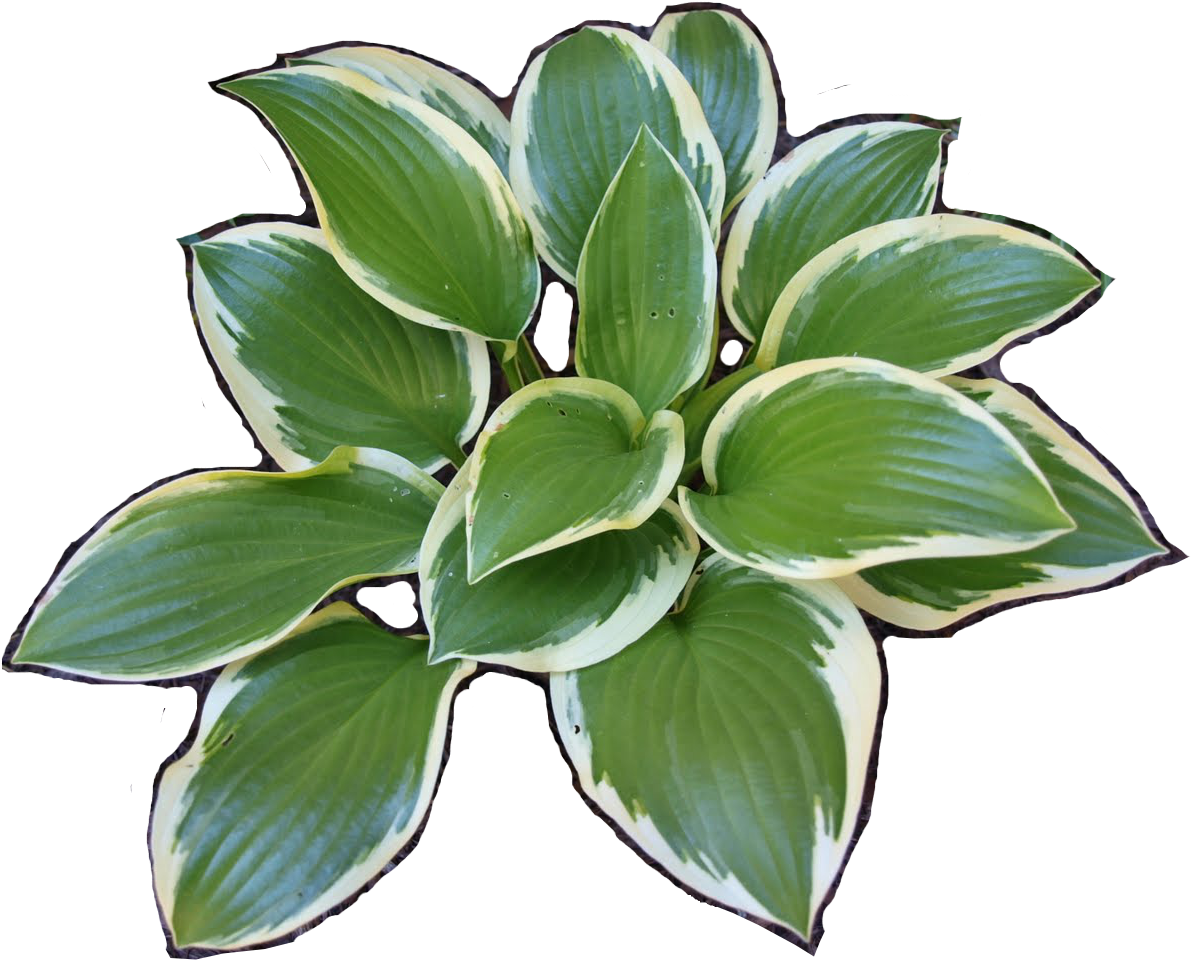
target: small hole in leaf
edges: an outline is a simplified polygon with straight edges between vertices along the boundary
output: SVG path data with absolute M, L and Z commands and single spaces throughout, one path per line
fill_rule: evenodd
M 510 499 L 511 497 L 510 492 L 505 492 L 504 491 L 502 495 L 504 499 Z
M 558 411 L 559 415 L 564 417 L 567 416 L 567 412 L 563 409 L 560 407 Z
M 657 319 L 658 317 L 658 312 L 656 311 L 651 311 L 649 315 L 651 319 Z
M 668 316 L 672 318 L 676 316 L 676 309 L 672 307 L 668 309 Z
M 232 732 L 224 739 L 220 745 L 221 747 L 226 746 L 231 743 L 235 736 L 235 732 Z
M 727 366 L 732 366 L 739 362 L 744 352 L 743 344 L 738 340 L 734 339 L 726 342 L 721 351 L 720 358 Z
M 580 732 L 580 727 L 579 725 L 575 725 L 573 729 L 574 729 L 574 733 L 577 734 Z

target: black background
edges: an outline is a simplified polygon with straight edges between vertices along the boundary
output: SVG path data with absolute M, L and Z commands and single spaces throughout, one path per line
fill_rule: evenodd
M 993 942 L 1042 950 L 1146 931 L 1153 908 L 1136 882 L 1167 817 L 1151 751 L 1161 745 L 1158 685 L 1185 633 L 1176 604 L 1179 573 L 1163 568 L 1117 590 L 1008 611 L 943 640 L 895 638 L 885 645 L 887 703 L 872 817 L 825 918 L 824 957 L 899 943 L 924 955 L 953 955 Z M 11 628 L 18 624 L 69 543 L 131 495 L 165 476 L 200 468 L 256 466 L 262 457 L 213 380 L 189 317 L 182 252 L 172 239 L 245 210 L 300 214 L 299 197 L 275 143 L 248 108 L 211 91 L 210 82 L 336 36 L 324 32 L 276 36 L 260 46 L 221 41 L 128 67 L 111 96 L 95 87 L 82 99 L 87 150 L 67 130 L 61 154 L 44 162 L 87 175 L 62 206 L 71 236 L 46 240 L 46 255 L 67 245 L 70 265 L 41 285 L 50 309 L 10 312 L 10 504 L 6 598 Z M 1139 212 L 1162 151 L 1139 151 L 1142 124 L 1105 116 L 1122 80 L 1105 60 L 1070 81 L 1063 64 L 1015 62 L 992 72 L 960 44 L 893 58 L 880 70 L 841 43 L 833 53 L 762 15 L 758 26 L 774 46 L 793 133 L 854 112 L 889 111 L 965 117 L 942 197 L 951 206 L 1001 212 L 1050 226 L 1118 281 L 1102 302 L 1074 323 L 1008 355 L 1004 374 L 1035 389 L 1128 477 L 1173 542 L 1185 544 L 1185 473 L 1171 454 L 1185 443 L 1184 361 L 1176 342 L 1186 307 L 1152 277 L 1155 236 Z M 286 948 L 295 956 L 354 949 L 489 949 L 738 950 L 749 955 L 791 955 L 792 947 L 761 928 L 690 898 L 617 841 L 574 791 L 537 681 L 493 673 L 472 681 L 456 702 L 453 751 L 418 849 L 359 903 Z M 6 733 L 6 922 L 71 945 L 113 947 L 130 956 L 164 954 L 144 847 L 154 774 L 188 729 L 198 700 L 187 687 L 95 685 L 24 675 L 0 678 Z M 515 85 L 530 47 L 579 22 L 579 13 L 525 20 L 496 11 L 468 15 L 466 30 L 402 24 L 357 38 L 398 45 L 469 70 L 503 96 Z

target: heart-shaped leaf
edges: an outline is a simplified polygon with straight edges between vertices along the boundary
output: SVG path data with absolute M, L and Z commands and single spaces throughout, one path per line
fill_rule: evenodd
M 744 385 L 723 406 L 706 433 L 702 460 L 709 491 L 701 494 L 680 487 L 682 509 L 706 541 L 738 561 L 780 575 L 815 578 L 841 576 L 875 564 L 922 557 L 985 555 L 1025 549 L 1044 543 L 1073 527 L 1042 474 L 1013 435 L 977 404 L 935 380 L 873 359 L 810 360 L 778 368 Z
M 450 706 L 459 683 L 475 670 L 469 660 L 427 667 L 425 637 L 396 636 L 372 624 L 346 603 L 336 603 L 311 616 L 277 646 L 225 668 L 206 697 L 194 746 L 164 770 L 156 793 L 151 829 L 155 889 L 176 948 L 238 949 L 283 937 L 355 894 L 407 845 L 425 819 L 444 758 Z
M 690 179 L 713 232 L 716 241 L 724 201 L 724 175 L 722 157 L 693 90 L 674 64 L 652 45 L 624 29 L 604 26 L 587 26 L 548 47 L 531 62 L 519 86 L 512 116 L 510 181 L 532 227 L 539 255 L 564 279 L 574 283 L 582 247 L 608 187 L 643 125 L 647 124 Z
M 726 10 L 708 9 L 679 11 L 663 15 L 651 34 L 651 41 L 675 63 L 694 89 L 723 156 L 726 183 L 724 213 L 726 217 L 765 173 L 774 151 L 778 126 L 778 103 L 773 76 L 766 50 L 757 34 L 739 17 Z
M 1032 233 L 1000 223 L 972 217 L 943 214 L 879 224 L 854 233 L 816 256 L 794 276 L 775 303 L 755 358 L 763 370 L 804 359 L 857 355 L 879 359 L 936 376 L 969 368 L 996 354 L 1009 342 L 1056 319 L 1099 285 L 1100 281 L 1061 247 Z
M 583 378 L 559 378 L 537 381 L 514 394 L 494 412 L 475 443 L 467 501 L 468 579 L 473 583 L 511 563 L 610 530 L 633 529 L 652 516 L 673 488 L 683 461 L 682 419 L 672 411 L 661 410 L 647 420 L 631 397 L 614 384 Z
M 608 531 L 502 567 L 475 584 L 468 584 L 465 515 L 466 469 L 457 476 L 441 499 L 423 541 L 420 561 L 421 609 L 431 636 L 431 663 L 460 656 L 536 672 L 573 669 L 600 661 L 636 640 L 669 610 L 694 569 L 700 542 L 674 502 L 667 500 L 649 519 L 633 529 Z
M 490 373 L 485 342 L 474 335 L 441 330 L 404 320 L 363 291 L 337 265 L 319 229 L 286 222 L 266 222 L 236 227 L 193 245 L 192 291 L 195 309 L 206 344 L 243 413 L 269 454 L 286 470 L 300 470 L 322 460 L 340 444 L 376 447 L 396 452 L 424 470 L 435 471 L 450 461 L 462 463 L 461 445 L 477 433 L 487 404 Z
M 1092 454 L 1018 390 L 998 380 L 968 380 L 952 377 L 943 382 L 980 404 L 1014 434 L 1046 476 L 1059 501 L 1076 523 L 1076 529 L 1029 551 L 983 557 L 912 560 L 869 568 L 839 582 L 861 608 L 891 623 L 920 631 L 945 629 L 979 611 L 1003 602 L 1097 586 L 1124 574 L 1146 558 L 1166 553 L 1165 548 L 1155 541 L 1131 496 Z
M 830 582 L 791 582 L 714 555 L 698 570 L 678 609 L 627 649 L 593 667 L 551 676 L 550 703 L 560 741 L 577 774 L 579 788 L 641 851 L 700 896 L 811 941 L 819 912 L 840 870 L 858 825 L 884 683 L 876 647 L 852 603 Z
M 346 273 L 372 296 L 410 320 L 432 326 L 469 331 L 489 339 L 513 342 L 524 331 L 536 306 L 541 284 L 530 233 L 506 180 L 492 158 L 456 123 L 422 102 L 389 89 L 350 69 L 311 65 L 253 74 L 223 83 L 220 88 L 254 105 L 278 132 L 301 169 L 332 251 Z
M 329 594 L 347 584 L 369 578 L 415 572 L 420 541 L 442 491 L 441 485 L 401 457 L 383 451 L 342 447 L 310 471 L 284 474 L 239 470 L 201 472 L 173 480 L 132 501 L 105 520 L 58 571 L 34 607 L 13 661 L 53 667 L 87 677 L 145 680 L 193 674 L 256 652 L 277 642 Z
M 731 323 L 749 341 L 759 338 L 777 299 L 792 277 L 813 257 L 847 235 L 877 223 L 930 213 L 937 190 L 943 130 L 910 123 L 884 121 L 841 127 L 807 139 L 774 166 L 742 202 L 725 245 L 722 270 L 722 297 Z
M 617 384 L 632 396 L 647 416 L 669 405 L 680 393 L 697 383 L 708 365 L 715 331 L 716 254 L 703 211 L 686 175 L 649 129 L 644 126 L 612 182 L 589 232 L 579 263 L 577 285 L 579 312 L 575 357 L 578 373 Z

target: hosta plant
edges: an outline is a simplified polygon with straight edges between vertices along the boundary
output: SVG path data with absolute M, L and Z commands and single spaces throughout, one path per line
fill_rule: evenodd
M 915 116 L 849 118 L 791 138 L 765 42 L 737 11 L 705 7 L 669 9 L 651 29 L 606 25 L 577 27 L 534 52 L 513 95 L 500 100 L 463 74 L 396 47 L 331 44 L 215 84 L 258 113 L 286 149 L 309 203 L 304 217 L 245 216 L 184 239 L 195 323 L 219 379 L 264 453 L 263 468 L 198 471 L 159 484 L 109 513 L 64 559 L 14 636 L 5 665 L 90 680 L 193 683 L 204 696 L 193 734 L 160 773 L 149 832 L 155 887 L 171 951 L 231 950 L 288 938 L 351 901 L 417 840 L 445 758 L 453 697 L 485 670 L 514 671 L 543 685 L 556 738 L 586 801 L 632 847 L 686 890 L 813 950 L 822 932 L 821 915 L 868 813 L 886 684 L 880 645 L 887 633 L 948 633 L 1013 603 L 1112 585 L 1179 557 L 1122 477 L 1026 389 L 1000 376 L 1001 352 L 1067 322 L 1099 297 L 1109 280 L 1065 244 L 1031 226 L 944 207 L 939 184 L 956 123 Z M 573 365 L 546 376 L 529 338 L 545 281 L 574 291 Z M 421 623 L 396 634 L 353 605 L 357 585 L 405 577 L 417 585 Z M 747 342 L 744 359 L 729 369 L 719 351 L 733 337 Z

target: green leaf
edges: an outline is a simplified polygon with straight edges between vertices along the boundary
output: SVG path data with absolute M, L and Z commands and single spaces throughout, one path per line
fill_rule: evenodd
M 866 356 L 937 376 L 969 368 L 998 353 L 1007 343 L 1056 319 L 1099 286 L 1099 280 L 1060 247 L 1027 231 L 978 218 L 943 214 L 878 224 L 850 235 L 813 258 L 791 280 L 778 299 L 769 318 L 755 360 L 764 370 L 799 360 L 839 356 Z
M 726 184 L 724 214 L 725 218 L 764 175 L 775 148 L 778 125 L 778 103 L 770 62 L 759 36 L 739 17 L 725 10 L 706 9 L 667 13 L 657 22 L 650 40 L 675 63 L 694 89 L 723 156 Z
M 603 26 L 587 26 L 548 47 L 531 62 L 519 86 L 512 114 L 510 180 L 533 231 L 539 255 L 566 281 L 574 282 L 581 250 L 604 195 L 644 123 L 649 127 L 691 180 L 716 241 L 725 193 L 722 157 L 693 90 L 677 68 L 658 49 L 625 29 Z
M 609 530 L 632 529 L 651 517 L 674 487 L 683 459 L 682 418 L 664 409 L 647 420 L 631 397 L 613 384 L 585 378 L 557 378 L 534 382 L 513 395 L 494 412 L 475 444 L 467 499 L 468 579 L 473 583 L 509 564 Z
M 631 841 L 675 879 L 721 905 L 810 940 L 819 911 L 840 870 L 857 826 L 878 716 L 883 681 L 876 648 L 855 608 L 832 583 L 787 581 L 713 555 L 697 572 L 678 609 L 629 648 L 593 667 L 551 676 L 550 701 L 559 737 L 584 793 Z
M 693 397 L 683 407 L 681 413 L 683 419 L 686 457 L 680 480 L 683 484 L 688 482 L 700 465 L 704 439 L 711 422 L 723 405 L 739 388 L 760 376 L 763 371 L 752 363 L 729 374 Z
M 418 56 L 382 47 L 361 45 L 336 47 L 311 53 L 286 62 L 290 65 L 319 64 L 353 70 L 399 93 L 418 100 L 448 117 L 475 139 L 489 154 L 507 178 L 510 124 L 495 102 L 480 89 L 448 70 Z
M 540 290 L 540 274 L 529 231 L 509 187 L 496 163 L 462 128 L 436 110 L 348 69 L 309 65 L 254 74 L 223 83 L 220 87 L 256 107 L 281 136 L 301 169 L 332 251 L 344 271 L 370 294 L 407 319 L 432 326 L 472 332 L 489 339 L 513 342 L 524 331 L 535 309 Z
M 267 451 L 284 469 L 299 470 L 321 461 L 339 444 L 376 447 L 397 452 L 425 471 L 435 471 L 450 461 L 462 463 L 460 447 L 478 431 L 487 405 L 490 373 L 485 341 L 473 335 L 440 330 L 405 320 L 368 295 L 340 270 L 319 230 L 285 221 L 239 226 L 191 246 L 194 257 L 192 283 L 194 303 L 203 336 L 231 392 Z
M 817 254 L 848 235 L 876 223 L 928 214 L 935 203 L 944 130 L 907 123 L 885 121 L 837 128 L 804 141 L 772 167 L 741 205 L 723 251 L 722 296 L 730 321 L 749 341 L 759 338 L 779 295 L 793 276 Z
M 643 127 L 609 188 L 583 247 L 577 278 L 579 313 L 575 358 L 579 374 L 616 383 L 633 397 L 646 415 L 652 415 L 699 381 L 708 364 L 715 332 L 716 254 L 700 203 L 683 171 L 647 127 Z
M 1029 551 L 983 557 L 914 560 L 872 567 L 839 582 L 861 608 L 895 625 L 920 630 L 936 630 L 948 627 L 976 612 L 1002 602 L 1099 586 L 1124 574 L 1148 557 L 1164 554 L 1167 550 L 1154 540 L 1130 495 L 1092 454 L 1025 396 L 1000 380 L 968 380 L 952 377 L 943 382 L 975 401 L 1002 423 L 1022 444 L 1049 481 L 1060 503 L 1076 522 L 1076 529 Z
M 694 568 L 700 541 L 675 504 L 667 499 L 649 519 L 633 529 L 608 531 L 502 567 L 475 584 L 468 584 L 464 497 L 468 473 L 464 468 L 441 499 L 423 541 L 420 566 L 421 608 L 431 636 L 431 663 L 462 656 L 536 672 L 572 669 L 600 661 L 636 640 L 670 609 Z
M 194 746 L 164 771 L 155 798 L 151 829 L 155 889 L 176 947 L 240 948 L 283 937 L 345 900 L 371 880 L 407 845 L 427 815 L 446 747 L 450 706 L 459 683 L 475 670 L 469 661 L 427 667 L 425 637 L 396 636 L 370 623 L 347 603 L 336 603 L 309 617 L 277 647 L 227 666 L 208 693 Z
M 875 360 L 846 358 L 806 361 L 772 370 L 740 388 L 718 412 L 705 437 L 702 460 L 709 493 L 696 493 L 680 487 L 680 502 L 689 520 L 713 547 L 742 563 L 780 575 L 815 578 L 843 576 L 868 566 L 911 558 L 996 554 L 1038 546 L 1073 527 L 1043 476 L 1011 433 L 978 405 L 931 378 Z
M 134 500 L 103 522 L 59 570 L 35 606 L 13 659 L 98 678 L 147 680 L 193 674 L 256 652 L 276 643 L 327 595 L 349 583 L 375 577 L 412 573 L 417 570 L 419 544 L 443 487 L 403 458 L 384 451 L 341 447 L 310 471 L 284 474 L 237 470 L 200 472 L 167 483 Z

